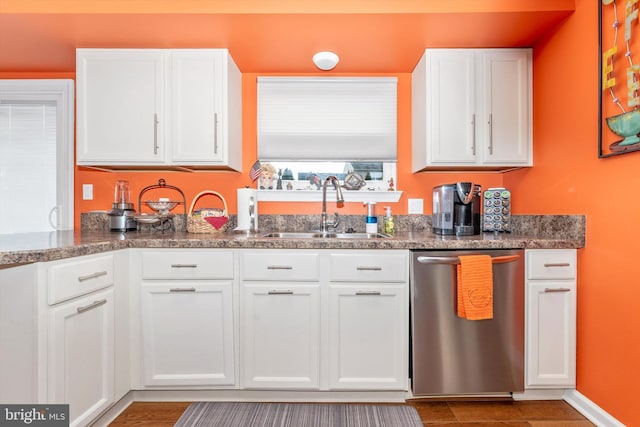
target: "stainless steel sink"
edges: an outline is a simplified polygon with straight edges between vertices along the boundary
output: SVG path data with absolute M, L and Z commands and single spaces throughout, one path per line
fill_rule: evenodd
M 342 239 L 368 239 L 387 238 L 391 236 L 381 233 L 336 233 L 329 236 L 332 237 Z
M 328 238 L 349 239 L 367 239 L 386 238 L 390 236 L 380 233 L 333 233 L 311 232 L 272 232 L 263 235 L 262 237 L 269 238 L 292 239 Z

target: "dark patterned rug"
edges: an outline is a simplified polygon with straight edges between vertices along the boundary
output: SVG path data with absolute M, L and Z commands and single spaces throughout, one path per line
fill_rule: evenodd
M 223 402 L 197 402 L 190 405 L 176 423 L 174 427 L 274 427 L 334 427 L 422 427 L 423 423 L 414 407 L 400 404 L 354 404 L 276 403 Z

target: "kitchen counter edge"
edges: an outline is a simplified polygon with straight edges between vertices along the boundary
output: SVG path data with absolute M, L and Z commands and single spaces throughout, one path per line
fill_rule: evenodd
M 440 236 L 427 232 L 402 232 L 388 238 L 362 239 L 313 238 L 301 239 L 265 238 L 260 234 L 247 236 L 230 233 L 208 234 L 193 234 L 181 232 L 161 234 L 156 232 L 150 233 L 130 232 L 126 233 L 91 231 L 59 231 L 47 233 L 29 233 L 0 236 L 0 269 L 29 263 L 50 261 L 130 248 L 220 248 L 239 249 L 243 248 L 258 249 L 398 249 L 411 250 L 505 249 L 510 248 L 537 249 L 560 249 L 584 247 L 584 239 L 554 238 L 504 233 L 485 233 L 475 236 Z

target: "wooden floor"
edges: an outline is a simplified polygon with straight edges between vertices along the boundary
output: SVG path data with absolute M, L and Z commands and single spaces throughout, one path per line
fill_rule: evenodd
M 434 427 L 551 427 L 590 427 L 594 425 L 567 403 L 563 401 L 444 401 L 422 400 L 415 399 L 406 402 L 416 408 L 425 426 Z M 188 402 L 133 402 L 110 426 L 114 427 L 127 426 L 172 427 L 189 404 Z

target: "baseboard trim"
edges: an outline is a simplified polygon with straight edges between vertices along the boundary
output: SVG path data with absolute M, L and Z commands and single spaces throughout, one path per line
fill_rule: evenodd
M 112 422 L 130 405 L 134 402 L 134 393 L 130 391 L 126 394 L 106 411 L 90 424 L 91 427 L 106 427 Z
M 280 390 L 138 390 L 133 392 L 133 401 L 259 401 L 282 402 L 404 402 L 408 397 L 408 393 L 404 391 L 326 391 Z
M 563 400 L 564 393 L 565 389 L 528 389 L 523 392 L 514 392 L 512 396 L 514 400 Z
M 625 425 L 617 420 L 605 411 L 575 389 L 566 390 L 562 398 L 590 421 L 600 427 L 625 427 Z
M 289 391 L 213 390 L 137 390 L 129 392 L 92 423 L 91 427 L 106 427 L 133 402 L 152 401 L 205 401 L 209 400 L 222 401 L 316 402 L 403 402 L 407 399 L 412 398 L 411 393 L 399 391 L 395 392 L 371 392 L 347 391 L 343 392 L 295 391 Z M 575 389 L 545 389 L 543 390 L 527 390 L 522 393 L 513 393 L 513 400 L 564 400 L 598 427 L 626 427 Z

